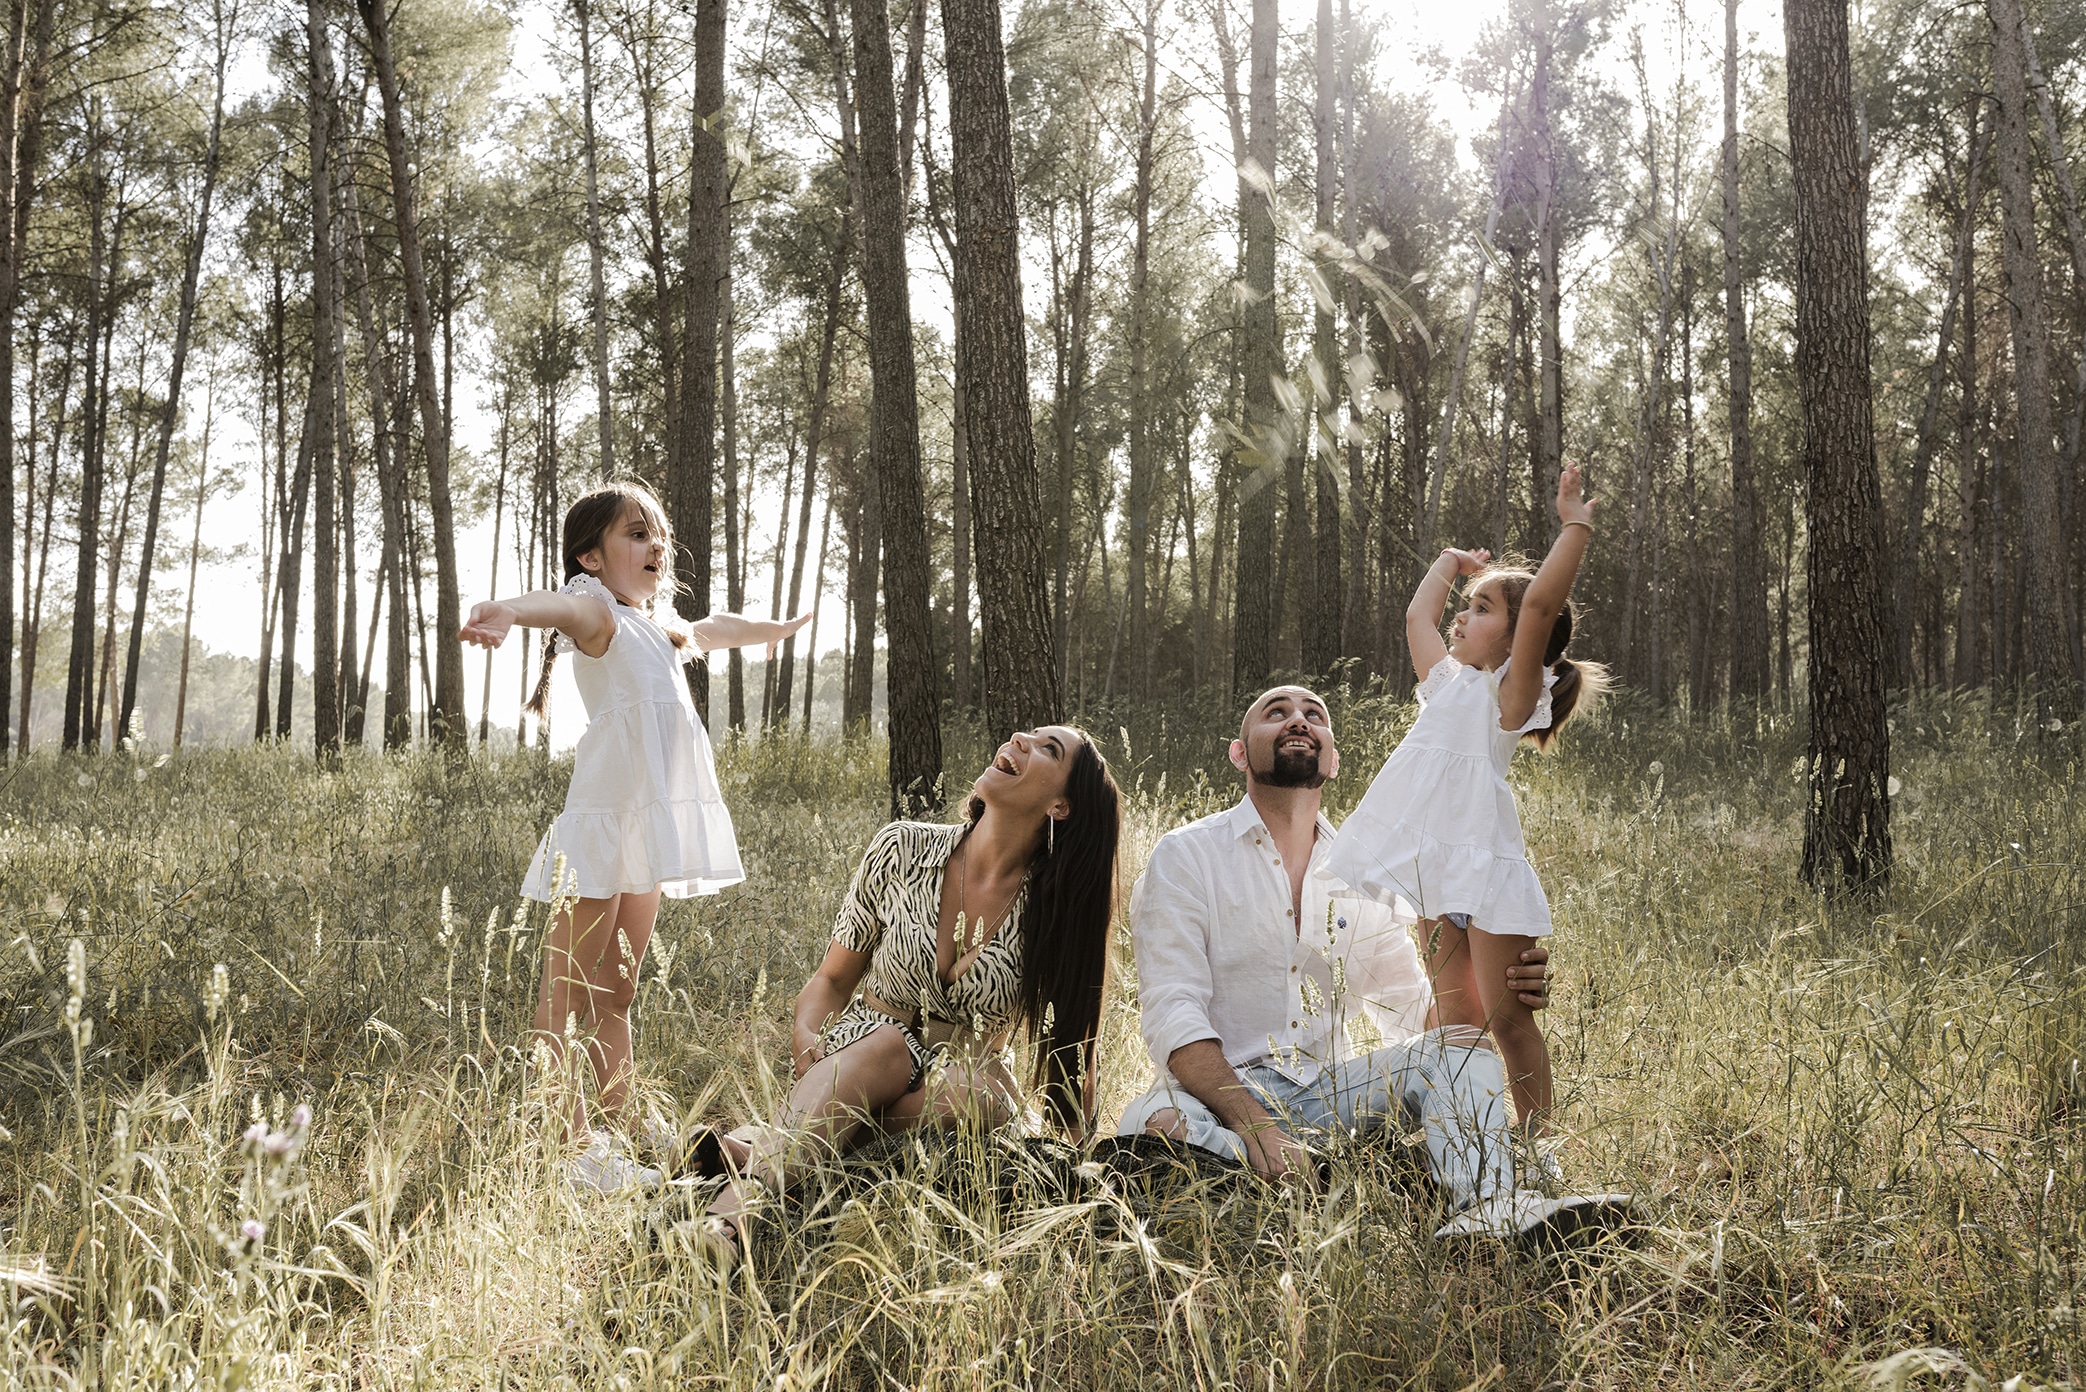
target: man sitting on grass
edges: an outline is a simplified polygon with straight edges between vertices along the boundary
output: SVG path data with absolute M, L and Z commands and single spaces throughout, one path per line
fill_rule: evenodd
M 1246 775 L 1247 795 L 1233 808 L 1171 831 L 1156 844 L 1131 904 L 1143 1036 L 1155 1063 L 1155 1084 L 1126 1110 L 1118 1131 L 1159 1135 L 1229 1156 L 1268 1178 L 1316 1179 L 1306 1139 L 1333 1129 L 1375 1130 L 1394 1118 L 1422 1130 L 1432 1172 L 1455 1214 L 1434 1236 L 1517 1238 L 1609 1221 L 1628 1211 L 1626 1195 L 1551 1197 L 1517 1183 L 1502 1062 L 1485 1037 L 1470 1028 L 1432 1029 L 1432 992 L 1409 933 L 1413 915 L 1356 895 L 1321 868 L 1335 830 L 1321 813 L 1322 785 L 1338 772 L 1339 758 L 1325 702 L 1306 688 L 1285 685 L 1263 693 L 1248 709 L 1229 758 Z M 1534 1008 L 1547 1000 L 1547 951 L 1539 944 L 1508 969 L 1508 987 Z

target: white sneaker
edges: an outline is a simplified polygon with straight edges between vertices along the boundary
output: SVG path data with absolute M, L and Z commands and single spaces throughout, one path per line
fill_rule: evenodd
M 1628 1194 L 1612 1193 L 1549 1198 L 1536 1191 L 1524 1189 L 1483 1200 L 1457 1215 L 1433 1234 L 1436 1241 L 1473 1238 L 1490 1238 L 1505 1241 L 1520 1241 L 1543 1237 L 1568 1238 L 1583 1230 L 1617 1227 L 1630 1216 L 1632 1199 Z
M 592 1143 L 587 1151 L 567 1163 L 567 1180 L 575 1187 L 605 1194 L 613 1193 L 633 1184 L 646 1188 L 657 1187 L 662 1181 L 662 1173 L 657 1169 L 640 1165 L 620 1149 L 615 1138 L 609 1133 L 598 1130 L 591 1133 Z
M 1563 1171 L 1556 1153 L 1539 1142 L 1530 1144 L 1521 1166 L 1521 1185 L 1548 1193 L 1558 1193 L 1564 1189 Z

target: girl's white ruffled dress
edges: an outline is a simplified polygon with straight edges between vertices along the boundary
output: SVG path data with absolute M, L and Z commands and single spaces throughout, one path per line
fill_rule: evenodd
M 1427 920 L 1451 913 L 1470 915 L 1471 926 L 1493 934 L 1543 936 L 1553 931 L 1548 901 L 1527 855 L 1515 800 L 1505 776 L 1523 734 L 1550 725 L 1554 674 L 1548 672 L 1532 715 L 1516 730 L 1501 730 L 1498 688 L 1506 666 L 1491 672 L 1444 656 L 1418 688 L 1421 714 L 1335 837 L 1326 868 L 1356 890 L 1385 903 L 1403 895 Z
M 711 894 L 745 879 L 732 822 L 719 787 L 713 753 L 682 671 L 682 657 L 663 628 L 641 611 L 619 602 L 598 578 L 581 574 L 562 587 L 560 593 L 590 595 L 610 604 L 617 627 L 602 657 L 589 658 L 561 634 L 556 641 L 559 653 L 574 653 L 574 676 L 590 719 L 576 749 L 574 771 L 565 807 L 535 853 L 522 893 L 547 902 L 563 894 L 594 898 L 659 889 L 669 899 Z M 559 854 L 565 858 L 565 882 L 552 883 Z

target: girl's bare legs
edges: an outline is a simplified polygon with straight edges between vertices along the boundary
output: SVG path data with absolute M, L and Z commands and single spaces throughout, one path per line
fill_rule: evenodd
M 656 892 L 579 899 L 555 920 L 546 945 L 534 1027 L 538 1038 L 549 1051 L 554 1069 L 564 1061 L 565 1032 L 570 1021 L 594 1040 L 587 1050 L 600 1083 L 602 1108 L 611 1113 L 621 1110 L 633 1061 L 629 1011 L 637 987 L 639 969 L 655 923 L 660 895 Z M 584 1136 L 589 1128 L 584 1091 L 575 1078 L 567 1119 L 568 1137 Z
M 1464 957 L 1475 977 L 1486 1026 L 1497 1043 L 1511 1083 L 1516 1114 L 1523 1129 L 1533 1134 L 1547 1134 L 1548 1119 L 1554 1100 L 1552 1070 L 1546 1042 L 1532 1010 L 1507 988 L 1507 972 L 1538 939 L 1526 935 L 1492 934 L 1473 923 Z
M 1433 946 L 1429 966 L 1435 982 L 1437 1020 L 1440 1025 L 1466 1025 L 1489 1033 L 1498 1046 L 1511 1084 L 1516 1114 L 1524 1130 L 1545 1135 L 1553 1098 L 1552 1072 L 1546 1042 L 1530 1008 L 1507 985 L 1507 969 L 1521 962 L 1521 953 L 1537 941 L 1532 936 L 1491 934 L 1474 925 L 1468 934 L 1446 919 L 1423 922 L 1423 935 Z
M 590 988 L 589 1045 L 598 1086 L 598 1103 L 602 1113 L 618 1116 L 625 1106 L 634 1069 L 634 1050 L 630 1013 L 638 988 L 640 971 L 656 921 L 661 895 L 656 889 L 646 894 L 621 894 L 610 932 L 594 935 L 575 947 L 573 955 Z
M 795 1084 L 773 1126 L 744 1127 L 723 1138 L 724 1150 L 735 1174 L 708 1208 L 708 1213 L 735 1226 L 750 1204 L 743 1182 L 748 1178 L 778 1189 L 803 1165 L 797 1153 L 808 1137 L 834 1152 L 844 1151 L 873 1116 L 906 1097 L 913 1064 L 902 1033 L 896 1026 L 885 1026 L 812 1065 Z

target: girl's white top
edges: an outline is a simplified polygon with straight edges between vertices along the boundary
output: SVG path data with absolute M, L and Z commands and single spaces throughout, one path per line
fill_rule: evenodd
M 1491 933 L 1536 936 L 1551 933 L 1551 917 L 1544 891 L 1527 857 L 1515 801 L 1505 775 L 1523 733 L 1549 726 L 1554 673 L 1547 673 L 1533 713 L 1517 730 L 1502 730 L 1498 691 L 1505 667 L 1489 672 L 1445 656 L 1419 685 L 1420 714 L 1337 835 L 1326 868 L 1356 890 L 1385 902 L 1404 895 L 1426 919 L 1452 913 L 1471 915 L 1472 926 Z
M 592 596 L 610 604 L 616 627 L 602 657 L 587 657 L 560 633 L 556 651 L 574 653 L 574 676 L 590 720 L 578 743 L 566 806 L 536 852 L 523 891 L 526 897 L 547 902 L 563 894 L 592 898 L 660 889 L 669 899 L 714 893 L 745 878 L 729 813 L 721 796 L 711 747 L 682 671 L 682 657 L 665 631 L 643 612 L 619 602 L 598 578 L 581 574 L 562 587 L 560 593 Z M 560 853 L 565 857 L 565 882 L 552 883 Z

